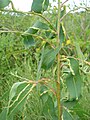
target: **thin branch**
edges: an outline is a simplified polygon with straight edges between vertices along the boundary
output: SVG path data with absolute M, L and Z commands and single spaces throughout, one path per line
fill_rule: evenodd
M 63 56 L 65 57 L 61 59 L 61 63 L 63 61 L 67 61 L 68 58 L 73 58 L 81 62 L 84 62 L 85 64 L 90 66 L 90 62 L 83 60 L 81 60 L 81 59 L 69 56 L 67 57 L 68 56 Z
M 61 5 L 61 9 L 65 3 L 69 1 L 70 0 L 65 0 Z
M 26 81 L 29 81 L 29 79 L 23 77 L 18 75 L 11 72 L 10 74 L 15 77 Z
M 61 114 L 61 106 L 60 97 L 61 99 L 60 90 L 60 78 L 61 74 L 60 67 L 61 66 L 60 59 L 60 53 L 58 53 L 57 58 L 57 79 L 56 83 L 57 91 L 56 90 L 57 96 L 57 101 L 58 115 L 58 120 L 59 120 L 63 119 L 61 117 L 62 112 Z M 58 0 L 58 16 L 57 29 L 57 47 L 61 46 L 60 45 L 60 19 L 61 9 L 60 0 Z
M 60 20 L 60 22 L 70 13 L 82 8 L 83 9 L 87 10 L 88 12 L 89 10 L 89 9 L 85 7 L 78 7 L 78 8 L 71 10 L 64 15 Z
M 33 80 L 29 80 L 29 79 L 23 77 L 16 74 L 13 74 L 11 71 L 11 75 L 13 75 L 13 76 L 26 81 L 27 83 L 32 84 L 36 84 L 40 83 L 48 82 L 52 81 L 48 78 L 43 78 L 37 81 Z M 46 83 L 46 84 L 47 84 L 48 83 Z
M 50 86 L 45 82 L 43 82 L 45 86 L 46 85 L 51 91 L 51 93 L 52 91 L 55 96 L 56 96 L 56 92 L 55 89 Z
M 14 10 L 12 11 L 16 11 L 16 10 L 12 1 L 10 1 L 12 9 Z
M 81 62 L 83 62 L 88 65 L 90 66 L 90 62 L 83 60 L 82 60 L 78 58 L 72 57 L 71 56 L 66 58 L 73 58 Z

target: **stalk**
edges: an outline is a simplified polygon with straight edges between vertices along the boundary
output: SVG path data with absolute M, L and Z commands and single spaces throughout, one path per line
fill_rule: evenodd
M 61 98 L 60 93 L 60 72 L 61 74 L 60 69 L 60 65 L 61 67 L 60 62 L 60 53 L 58 53 L 57 58 L 57 85 L 56 83 L 57 87 L 57 99 L 58 113 L 58 120 L 61 120 L 61 109 L 60 96 Z M 58 0 L 58 16 L 57 29 L 57 35 L 58 33 L 57 38 L 57 47 L 60 46 L 60 0 Z

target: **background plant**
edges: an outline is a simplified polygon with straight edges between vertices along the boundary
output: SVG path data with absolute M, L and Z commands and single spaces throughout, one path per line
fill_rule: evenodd
M 27 17 L 24 12 L 15 11 L 15 18 L 13 18 L 14 22 L 18 23 L 19 19 L 25 20 L 25 27 L 22 21 L 20 24 L 17 24 L 13 27 L 10 23 L 14 24 L 11 21 L 9 24 L 9 30 L 5 29 L 7 27 L 6 23 L 3 23 L 1 30 L 1 38 L 3 43 L 1 43 L 2 47 L 1 48 L 1 60 L 2 60 L 1 64 L 2 68 L 3 66 L 5 67 L 1 69 L 1 78 L 6 80 L 6 84 L 9 88 L 7 81 L 8 82 L 7 78 L 4 78 L 6 70 L 8 76 L 8 80 L 10 76 L 10 83 L 11 81 L 11 75 L 13 75 L 12 83 L 13 82 L 17 80 L 17 77 L 22 82 L 18 82 L 13 85 L 11 89 L 9 94 L 9 98 L 8 107 L 3 110 L 0 116 L 1 119 L 28 119 L 27 117 L 29 112 L 33 114 L 30 115 L 30 119 L 61 119 L 59 118 L 61 117 L 57 118 L 57 108 L 56 91 L 57 67 L 56 62 L 57 64 L 57 58 L 55 58 L 60 50 L 61 62 L 61 70 L 62 68 L 61 75 L 61 100 L 63 111 L 63 119 L 75 119 L 73 118 L 79 119 L 81 116 L 78 112 L 74 107 L 78 108 L 78 104 L 77 103 L 79 98 L 81 94 L 79 90 L 77 92 L 75 88 L 76 87 L 77 89 L 81 89 L 81 84 L 80 79 L 81 81 L 81 75 L 83 75 L 83 80 L 85 84 L 85 85 L 89 85 L 89 66 L 88 68 L 89 63 L 85 61 L 84 60 L 84 56 L 82 53 L 79 45 L 74 43 L 74 38 L 72 39 L 65 29 L 64 23 L 61 23 L 60 30 L 60 46 L 56 47 L 57 45 L 56 40 L 57 36 L 56 27 L 57 21 L 52 21 L 56 23 L 51 23 L 46 19 L 47 18 L 42 16 L 41 12 L 42 12 L 46 9 L 48 5 L 48 1 L 46 1 L 41 9 L 36 9 L 36 8 L 38 1 L 37 2 L 33 1 L 32 7 L 32 11 L 35 11 L 27 14 L 33 14 L 42 17 L 36 17 L 30 16 L 30 18 L 34 19 L 36 23 L 29 22 L 28 24 L 29 16 Z M 68 45 L 66 44 L 66 40 L 68 36 L 73 42 Z M 38 109 L 34 109 L 35 100 L 38 101 L 38 107 L 35 107 L 35 108 L 39 108 L 39 112 L 41 113 L 37 113 Z M 9 17 L 13 17 L 10 15 L 12 11 L 7 10 L 9 14 L 5 14 Z M 31 92 L 33 87 L 37 87 L 34 90 L 34 97 Z M 8 92 L 6 92 L 4 96 L 0 98 L 3 100 L 5 95 L 6 99 L 6 93 L 8 97 Z M 62 9 L 61 13 L 65 12 L 65 8 L 63 6 L 63 11 Z M 89 114 L 85 113 L 87 117 L 86 119 L 89 119 Z M 75 84 L 71 81 L 73 81 L 76 83 L 74 87 L 73 88 L 71 87 Z M 17 112 L 17 110 L 21 111 L 19 115 Z M 43 5 L 41 0 L 39 5 Z M 24 47 L 22 41 L 24 41 L 25 45 Z M 31 100 L 30 106 L 30 108 L 28 104 Z M 41 18 L 42 18 L 43 18 L 46 22 L 44 22 Z M 32 27 L 28 28 L 32 23 Z M 48 14 L 42 13 L 46 16 Z M 8 40 L 12 38 L 12 41 Z M 45 73 L 47 69 L 47 74 L 45 74 Z M 18 14 L 20 16 L 17 16 L 17 12 Z M 45 24 L 48 22 L 50 24 Z M 30 109 L 31 105 L 32 107 L 31 110 Z M 22 112 L 22 107 L 24 108 Z M 62 14 L 61 18 L 64 15 Z M 36 21 L 37 18 L 38 18 L 38 21 Z M 79 60 L 80 62 L 80 67 L 79 64 Z M 73 55 L 73 57 L 69 56 Z M 43 84 L 42 86 L 39 84 Z M 33 106 L 32 106 L 32 102 L 33 102 Z M 57 14 L 56 9 L 56 16 Z M 21 27 L 18 26 L 21 25 Z M 83 110 L 82 113 L 84 113 Z M 21 15 L 24 14 L 23 16 Z M 63 46 L 64 43 L 64 48 Z M 88 55 L 88 50 L 87 53 Z M 31 81 L 29 80 L 32 79 Z M 39 85 L 36 84 L 38 83 Z

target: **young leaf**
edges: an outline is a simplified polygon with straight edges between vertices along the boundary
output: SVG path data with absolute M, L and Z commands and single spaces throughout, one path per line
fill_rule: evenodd
M 11 0 L 0 0 L 0 9 L 5 7 L 9 5 L 10 1 Z

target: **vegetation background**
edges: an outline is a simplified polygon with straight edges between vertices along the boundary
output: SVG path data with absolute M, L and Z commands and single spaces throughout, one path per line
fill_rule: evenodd
M 8 104 L 9 94 L 12 84 L 18 81 L 22 81 L 25 79 L 33 80 L 37 79 L 35 77 L 37 73 L 37 65 L 40 59 L 40 55 L 41 49 L 44 43 L 43 42 L 39 43 L 37 47 L 33 46 L 32 48 L 29 48 L 28 45 L 26 47 L 23 43 L 23 37 L 18 33 L 4 33 L 0 32 L 0 113 Z M 83 59 L 84 57 L 86 61 L 90 62 L 90 10 L 89 12 L 85 10 L 84 11 L 78 12 L 74 12 L 70 13 L 65 17 L 64 22 L 65 27 L 67 36 L 67 41 L 63 44 L 64 48 L 61 52 L 62 57 L 63 56 L 73 56 L 77 57 L 78 56 Z M 23 32 L 27 30 L 29 26 L 32 26 L 34 21 L 35 22 L 38 18 L 38 20 L 42 20 L 38 17 L 33 15 L 27 16 L 29 15 L 24 15 L 20 13 L 16 14 L 18 13 L 2 12 L 0 10 L 0 31 L 9 31 L 7 30 Z M 73 109 L 74 113 L 73 116 L 77 117 L 76 118 L 75 120 L 90 120 L 90 65 L 83 65 L 83 68 L 81 68 L 81 72 L 85 73 L 82 75 L 83 81 L 82 95 L 80 100 L 75 106 Z M 44 107 L 41 100 L 40 101 L 40 96 L 38 95 L 36 90 L 34 90 L 29 96 L 27 101 L 24 107 L 23 111 L 17 112 L 14 117 L 14 120 L 52 120 L 49 115 L 49 117 L 45 115 L 42 115 L 43 107 Z M 52 22 L 55 27 L 56 13 L 57 8 L 55 7 L 52 9 L 51 5 L 49 5 L 48 10 L 45 14 L 50 21 L 52 21 Z M 48 71 L 42 70 L 41 75 L 41 76 L 46 77 L 48 77 L 52 79 L 55 79 L 56 70 L 54 64 Z M 66 86 L 63 91 L 64 95 L 65 94 L 66 88 Z M 52 85 L 52 83 L 49 84 Z

